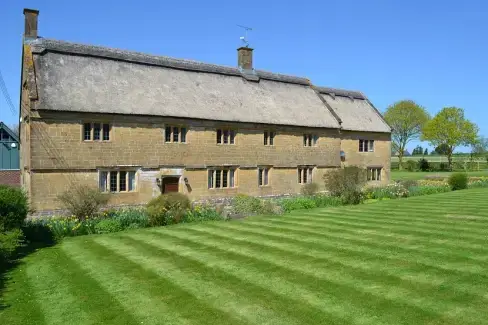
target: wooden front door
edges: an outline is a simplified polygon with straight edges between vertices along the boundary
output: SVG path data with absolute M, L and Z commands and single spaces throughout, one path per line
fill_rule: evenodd
M 162 190 L 163 188 L 163 193 L 178 192 L 179 190 L 179 177 L 164 177 L 163 180 L 163 185 Z

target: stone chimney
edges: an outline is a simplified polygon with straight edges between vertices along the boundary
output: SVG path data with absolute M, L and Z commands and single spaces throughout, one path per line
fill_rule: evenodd
M 238 67 L 243 70 L 251 70 L 253 69 L 253 65 L 252 54 L 253 49 L 248 47 L 241 47 L 237 49 L 238 53 Z
M 25 28 L 24 37 L 27 38 L 37 38 L 38 36 L 38 20 L 39 10 L 29 9 L 25 8 L 23 12 L 25 17 Z

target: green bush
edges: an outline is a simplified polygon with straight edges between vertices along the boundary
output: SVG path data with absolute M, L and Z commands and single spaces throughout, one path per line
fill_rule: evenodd
M 219 213 L 218 213 L 216 209 L 210 206 L 203 205 L 201 206 L 196 206 L 192 209 L 187 211 L 181 221 L 182 223 L 197 222 L 217 220 L 224 220 L 225 218 Z
M 418 181 L 416 180 L 403 180 L 399 182 L 400 185 L 407 189 L 409 189 L 411 187 L 416 186 L 418 185 Z
M 4 185 L 0 185 L 0 228 L 6 231 L 17 228 L 20 228 L 23 224 L 26 217 L 29 211 L 28 205 L 28 201 L 25 192 L 20 189 Z
M 486 180 L 477 180 L 470 183 L 468 183 L 468 188 L 484 188 L 488 187 L 488 179 L 484 179 Z
M 339 206 L 343 205 L 341 198 L 323 194 L 318 194 L 312 197 L 313 201 L 314 200 L 316 207 L 324 207 L 335 206 Z
M 430 170 L 430 165 L 427 159 L 423 158 L 418 161 L 418 165 L 420 170 L 425 172 Z
M 25 222 L 24 228 L 29 230 L 28 231 L 30 237 L 35 232 L 37 237 L 42 236 L 46 239 L 54 238 L 55 240 L 59 240 L 65 237 L 84 235 L 97 233 L 95 227 L 101 219 L 100 217 L 94 217 L 81 220 L 74 216 L 69 217 L 61 216 L 55 216 L 55 217 L 31 219 Z M 49 231 L 51 235 L 47 233 Z
M 301 194 L 307 196 L 312 196 L 316 194 L 319 190 L 319 184 L 315 183 L 307 183 L 301 187 Z
M 440 163 L 439 166 L 439 170 L 442 171 L 447 171 L 449 169 L 448 164 L 444 163 Z
M 130 207 L 128 208 L 116 209 L 112 209 L 107 211 L 102 214 L 105 218 L 115 219 L 115 220 L 119 221 L 123 228 L 129 228 L 133 229 L 138 228 L 144 228 L 149 226 L 149 219 L 148 214 L 146 208 L 142 207 Z
M 243 215 L 250 214 L 261 214 L 263 211 L 263 205 L 262 201 L 258 198 L 251 196 L 243 194 L 239 194 L 234 197 L 233 202 L 233 209 L 235 213 Z
M 23 242 L 23 232 L 19 229 L 12 229 L 10 230 L 0 229 L 0 269 L 2 264 L 9 260 L 17 249 L 17 248 L 21 246 Z
M 404 197 L 409 197 L 409 192 L 406 187 L 398 183 L 394 184 L 389 184 L 385 186 L 381 186 L 371 187 L 365 190 L 365 195 L 367 199 L 394 199 Z
M 124 228 L 119 220 L 113 219 L 102 219 L 95 225 L 95 229 L 98 234 L 112 233 L 122 231 Z
M 466 189 L 468 186 L 468 175 L 465 173 L 455 173 L 451 174 L 448 180 L 448 183 L 453 191 L 458 190 Z
M 339 206 L 343 204 L 343 200 L 339 197 L 335 197 L 322 194 L 317 195 L 305 197 L 299 197 L 287 198 L 281 199 L 278 203 L 284 212 L 288 212 L 296 210 L 305 209 L 310 209 L 320 207 L 335 206 Z
M 448 192 L 452 191 L 450 187 L 446 185 L 434 186 L 436 185 L 425 185 L 421 186 L 414 186 L 409 188 L 409 196 L 411 197 L 415 196 L 419 196 L 435 194 Z
M 348 166 L 348 167 L 332 170 L 325 174 L 323 178 L 324 180 L 326 189 L 330 192 L 332 196 L 341 197 L 343 204 L 358 204 L 364 201 L 364 196 L 361 189 L 367 180 L 365 169 L 355 166 Z
M 408 171 L 412 171 L 410 172 L 416 171 L 418 167 L 418 163 L 415 161 L 411 160 L 407 160 L 405 164 L 405 169 Z
M 181 193 L 167 193 L 159 196 L 151 200 L 147 205 L 147 212 L 149 219 L 149 225 L 154 226 L 162 226 L 177 223 L 183 218 L 185 214 L 191 207 L 191 203 L 187 196 Z
M 73 215 L 81 220 L 95 216 L 104 205 L 108 202 L 109 198 L 108 194 L 102 193 L 97 189 L 82 185 L 74 186 L 57 197 L 58 199 L 65 208 Z

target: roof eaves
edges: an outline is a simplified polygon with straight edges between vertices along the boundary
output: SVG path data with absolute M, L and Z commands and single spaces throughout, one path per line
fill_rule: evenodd
M 12 138 L 17 142 L 19 142 L 19 138 L 18 135 L 15 134 L 4 122 L 0 122 L 0 129 L 3 129 L 7 131 Z

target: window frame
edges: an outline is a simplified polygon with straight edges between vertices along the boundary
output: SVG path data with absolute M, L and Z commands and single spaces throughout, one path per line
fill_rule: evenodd
M 138 191 L 138 180 L 137 171 L 132 169 L 103 169 L 99 170 L 98 177 L 98 189 L 103 193 L 117 194 L 120 193 L 132 193 Z M 125 190 L 121 190 L 121 173 L 124 173 L 124 178 Z M 116 190 L 112 191 L 112 178 L 115 174 Z M 130 181 L 131 180 L 131 176 L 133 176 L 134 182 L 133 187 Z
M 236 143 L 237 134 L 237 130 L 234 128 L 221 127 L 216 129 L 216 144 L 219 145 L 235 145 Z
M 163 135 L 164 142 L 170 144 L 168 143 L 177 144 L 187 144 L 188 142 L 188 128 L 186 125 L 172 124 L 166 124 L 163 129 L 164 134 Z M 177 130 L 178 131 L 177 136 L 175 142 L 175 130 Z M 168 134 L 168 128 L 170 132 Z M 168 142 L 168 138 L 169 136 L 169 140 Z M 182 141 L 184 138 L 184 142 Z
M 297 169 L 298 183 L 304 185 L 304 184 L 313 183 L 313 177 L 315 166 L 298 166 Z
M 375 140 L 359 139 L 359 152 L 367 153 L 370 152 L 374 152 L 375 150 Z
M 270 186 L 270 175 L 271 167 L 269 166 L 261 166 L 257 168 L 258 176 L 258 186 L 261 187 L 266 187 Z
M 306 133 L 304 134 L 303 135 L 303 146 L 306 147 L 316 147 L 320 138 L 320 137 L 318 134 L 314 133 Z
M 276 132 L 272 130 L 264 130 L 263 133 L 263 144 L 264 146 L 273 147 L 274 145 L 274 140 L 276 136 Z
M 82 142 L 100 142 L 102 143 L 111 141 L 113 136 L 112 131 L 112 124 L 108 122 L 98 121 L 93 122 L 83 122 L 81 125 L 81 132 Z M 95 139 L 95 125 L 99 125 L 99 129 L 98 139 Z M 87 135 L 86 128 L 88 126 L 90 127 L 89 134 L 89 139 L 86 138 Z M 108 139 L 106 139 L 106 133 L 108 134 Z M 109 130 L 106 132 L 106 128 Z
M 237 168 L 233 167 L 215 167 L 207 169 L 207 189 L 211 190 L 232 189 L 237 188 Z M 226 178 L 224 181 L 224 174 Z M 217 175 L 220 177 L 217 179 Z M 219 184 L 219 186 L 216 185 Z
M 367 181 L 381 181 L 382 179 L 382 175 L 383 167 L 367 167 Z

